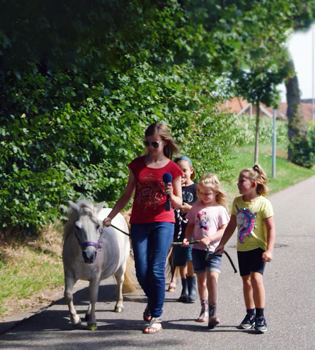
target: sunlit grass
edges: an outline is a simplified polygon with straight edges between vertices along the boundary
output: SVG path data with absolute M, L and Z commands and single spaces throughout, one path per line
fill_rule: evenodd
M 268 180 L 269 194 L 271 194 L 293 185 L 306 179 L 311 176 L 315 175 L 315 167 L 312 169 L 307 169 L 296 165 L 288 161 L 287 160 L 287 153 L 285 147 L 278 145 L 276 152 L 275 178 L 272 177 L 272 149 L 270 145 L 259 145 L 259 151 L 258 162 L 266 172 Z M 232 168 L 231 172 L 234 176 L 228 181 L 223 181 L 222 183 L 228 198 L 228 205 L 230 206 L 234 197 L 238 195 L 237 183 L 239 172 L 246 167 L 252 167 L 254 163 L 254 145 L 248 145 L 232 150 L 231 154 L 233 159 L 228 163 Z
M 1 248 L 0 277 L 0 315 L 4 316 L 35 305 L 36 304 L 41 304 L 41 299 L 45 299 L 41 292 L 45 291 L 52 290 L 63 285 L 63 268 L 61 256 L 61 252 L 62 236 L 60 232 L 47 230 L 43 230 L 43 235 L 38 241 L 27 241 L 22 243 L 17 240 L 13 240 L 2 242 Z

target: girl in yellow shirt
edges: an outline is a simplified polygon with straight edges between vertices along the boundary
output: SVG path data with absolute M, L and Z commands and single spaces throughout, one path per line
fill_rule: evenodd
M 271 262 L 273 255 L 273 249 L 275 241 L 275 227 L 273 217 L 274 215 L 272 206 L 269 200 L 264 197 L 268 194 L 267 181 L 267 177 L 260 165 L 256 164 L 251 168 L 245 168 L 239 173 L 238 188 L 241 196 L 234 199 L 230 221 L 216 250 L 217 253 L 222 254 L 224 250 L 225 245 L 232 235 L 237 225 L 238 233 L 237 245 L 239 268 L 243 283 L 243 289 L 245 305 L 247 310 L 246 316 L 238 327 L 242 329 L 249 329 L 254 328 L 259 333 L 267 331 L 267 324 L 264 316 L 265 298 L 265 289 L 263 283 L 263 275 L 266 262 Z

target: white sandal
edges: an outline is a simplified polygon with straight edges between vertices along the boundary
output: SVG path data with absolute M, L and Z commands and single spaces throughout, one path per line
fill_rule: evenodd
M 152 317 L 150 322 L 148 326 L 143 330 L 143 333 L 148 334 L 153 334 L 158 332 L 162 330 L 162 323 L 160 318 L 159 317 L 157 318 Z

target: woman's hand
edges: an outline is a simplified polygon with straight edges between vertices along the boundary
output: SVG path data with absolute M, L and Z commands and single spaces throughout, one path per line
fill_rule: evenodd
M 173 191 L 173 187 L 172 182 L 168 182 L 170 183 L 166 183 L 165 186 L 165 193 L 168 197 L 169 195 L 170 200 L 171 200 L 174 194 Z
M 103 224 L 107 227 L 109 227 L 111 224 L 111 218 L 110 217 L 106 217 L 103 221 Z

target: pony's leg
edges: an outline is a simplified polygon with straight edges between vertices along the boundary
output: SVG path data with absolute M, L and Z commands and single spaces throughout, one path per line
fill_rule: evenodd
M 98 297 L 99 282 L 99 278 L 95 278 L 90 281 L 89 290 L 89 296 L 90 302 L 85 318 L 87 322 L 88 328 L 90 330 L 95 330 L 97 329 L 97 325 L 95 315 L 95 308 Z
M 115 273 L 114 275 L 117 283 L 117 293 L 118 295 L 117 300 L 114 311 L 117 312 L 123 312 L 124 308 L 123 301 L 123 288 L 124 276 L 126 269 L 126 263 L 123 263 Z
M 73 295 L 72 290 L 73 292 L 73 287 L 76 281 L 72 275 L 73 274 L 66 273 L 65 271 L 65 289 L 64 296 L 68 306 L 70 314 L 70 318 L 73 326 L 75 327 L 80 325 L 81 324 L 81 320 L 75 309 L 73 301 Z

